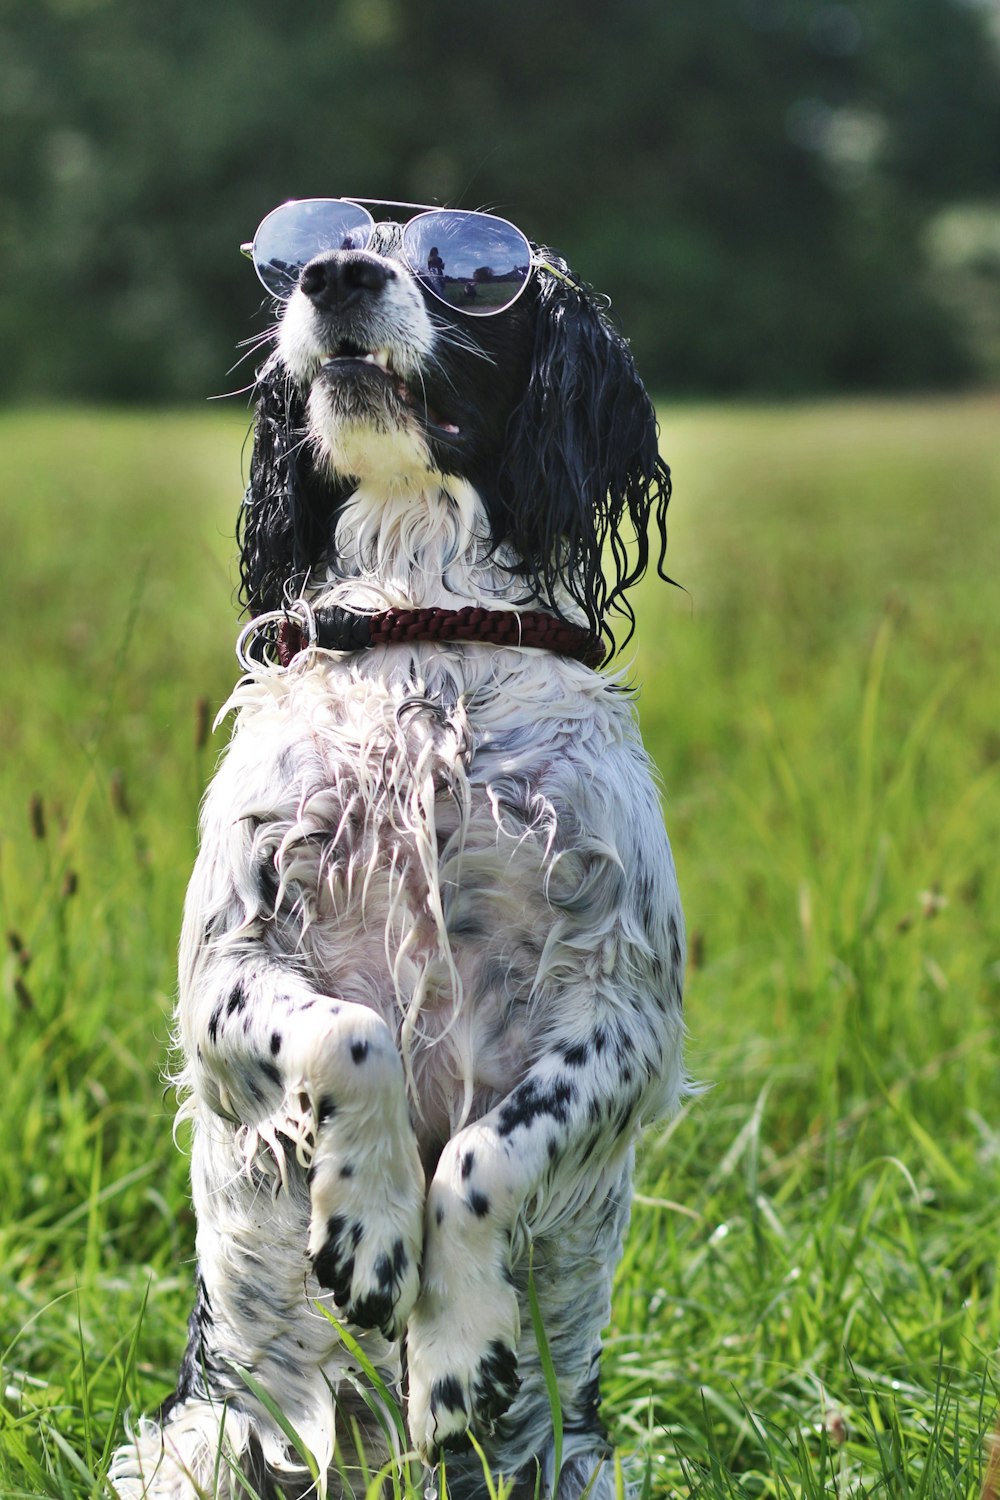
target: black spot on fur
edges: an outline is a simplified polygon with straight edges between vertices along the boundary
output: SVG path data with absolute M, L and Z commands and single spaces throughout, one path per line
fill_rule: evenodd
M 272 1063 L 265 1060 L 260 1063 L 261 1070 L 268 1079 L 273 1083 L 280 1086 L 282 1083 L 282 1076 L 279 1069 Z
M 279 889 L 279 879 L 272 854 L 266 852 L 256 865 L 256 875 L 259 894 L 260 915 L 272 917 L 277 913 Z
M 208 1033 L 209 1039 L 214 1045 L 217 1041 L 218 1033 L 222 1012 L 222 1002 L 220 1001 L 214 1007 L 209 1020 Z
M 585 1381 L 569 1404 L 570 1416 L 565 1423 L 565 1430 L 569 1432 L 594 1432 L 606 1438 L 606 1429 L 600 1417 L 601 1398 L 599 1369 L 595 1360 L 590 1377 Z
M 449 1433 L 438 1446 L 441 1455 L 457 1455 L 470 1452 L 472 1446 L 469 1431 L 465 1431 Z M 453 1482 L 449 1486 L 449 1495 L 454 1500 L 458 1500 L 462 1493 L 456 1496 L 456 1487 Z M 461 1500 L 469 1500 L 467 1491 Z
M 347 1252 L 343 1236 L 348 1223 L 342 1215 L 332 1215 L 327 1222 L 327 1242 L 313 1259 L 314 1271 L 321 1285 L 331 1290 L 338 1305 L 347 1308 L 354 1268 L 354 1256 Z
M 375 1291 L 371 1291 L 348 1306 L 346 1310 L 351 1322 L 365 1328 L 382 1328 L 389 1323 L 392 1315 L 393 1305 L 391 1294 Z
M 490 1212 L 490 1205 L 489 1200 L 485 1195 L 473 1189 L 467 1200 L 467 1205 L 472 1212 L 479 1218 L 485 1217 Z
M 247 997 L 242 984 L 238 983 L 230 993 L 225 1008 L 227 1017 L 242 1012 L 247 1004 Z
M 590 1131 L 585 1140 L 580 1156 L 580 1164 L 585 1164 L 589 1161 L 603 1133 L 599 1129 Z
M 343 1257 L 328 1245 L 321 1250 L 314 1260 L 314 1270 L 320 1284 L 332 1291 L 337 1305 L 347 1308 L 354 1269 L 354 1256 Z
M 500 1340 L 492 1340 L 487 1353 L 480 1361 L 473 1383 L 473 1398 L 476 1409 L 489 1423 L 507 1411 L 521 1384 L 517 1372 L 516 1352 Z
M 352 1320 L 362 1326 L 384 1328 L 391 1321 L 395 1291 L 408 1265 L 408 1259 L 402 1240 L 397 1238 L 391 1254 L 381 1254 L 375 1263 L 374 1272 L 377 1288 L 354 1304 L 349 1311 Z
M 438 1227 L 439 1227 L 443 1224 L 445 1216 L 445 1209 L 440 1205 L 438 1205 L 435 1210 L 435 1220 Z
M 334 1116 L 336 1112 L 336 1106 L 335 1102 L 331 1096 L 322 1096 L 319 1101 L 317 1112 L 317 1118 L 319 1125 L 323 1124 Z
M 271 1033 L 270 1042 L 270 1051 L 272 1056 L 277 1056 L 281 1049 L 282 1043 L 282 1037 L 279 1032 L 275 1031 Z
M 406 1271 L 408 1264 L 408 1259 L 402 1239 L 396 1239 L 391 1255 L 383 1254 L 377 1259 L 374 1270 L 375 1277 L 381 1289 L 391 1288 Z
M 578 1068 L 584 1065 L 588 1061 L 589 1051 L 586 1041 L 572 1046 L 567 1046 L 561 1049 L 562 1058 L 569 1067 Z
M 209 1296 L 200 1273 L 196 1279 L 196 1300 L 188 1321 L 188 1343 L 180 1366 L 176 1391 L 163 1402 L 156 1417 L 163 1422 L 175 1406 L 190 1398 L 204 1398 L 208 1393 L 208 1388 L 216 1371 L 204 1339 L 205 1331 L 213 1322 Z
M 680 971 L 682 960 L 682 956 L 678 925 L 675 915 L 671 912 L 668 921 L 668 928 L 670 943 L 670 957 L 675 973 Z
M 640 909 L 643 926 L 648 930 L 653 926 L 655 911 L 653 895 L 653 884 L 649 873 L 644 866 L 639 864 L 633 872 L 633 883 L 636 896 Z
M 467 1410 L 461 1384 L 455 1375 L 447 1375 L 435 1381 L 432 1386 L 430 1404 L 432 1414 L 436 1415 L 439 1410 L 463 1413 Z
M 613 1046 L 616 1059 L 619 1063 L 633 1054 L 633 1040 L 627 1029 L 620 1023 L 614 1027 Z
M 607 1034 L 603 1026 L 598 1026 L 593 1033 L 593 1043 L 595 1051 L 598 1056 L 602 1055 L 607 1044 Z
M 500 1110 L 498 1120 L 498 1133 L 501 1138 L 507 1137 L 520 1127 L 529 1126 L 540 1116 L 550 1116 L 560 1123 L 565 1123 L 568 1117 L 569 1106 L 576 1097 L 576 1086 L 566 1079 L 557 1077 L 545 1086 L 541 1086 L 536 1080 L 529 1078 L 515 1088 Z
M 474 1163 L 474 1151 L 469 1151 L 463 1156 L 460 1169 L 461 1177 L 463 1181 L 467 1180 L 472 1170 Z
M 361 1064 L 367 1056 L 369 1048 L 369 1043 L 365 1040 L 354 1040 L 351 1045 L 351 1055 L 355 1064 Z
M 341 1166 L 339 1174 L 340 1178 L 345 1180 L 353 1178 L 354 1174 L 354 1166 L 350 1163 L 345 1163 Z

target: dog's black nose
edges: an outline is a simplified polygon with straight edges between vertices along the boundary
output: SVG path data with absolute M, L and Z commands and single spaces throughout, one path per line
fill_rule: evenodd
M 367 294 L 380 292 L 395 275 L 393 268 L 377 257 L 362 251 L 329 251 L 313 259 L 302 269 L 298 285 L 318 309 L 326 311 L 350 306 L 359 301 Z

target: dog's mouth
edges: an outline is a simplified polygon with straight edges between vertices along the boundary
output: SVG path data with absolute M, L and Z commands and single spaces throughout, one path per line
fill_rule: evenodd
M 450 438 L 460 436 L 460 428 L 427 402 L 425 390 L 416 395 L 406 381 L 393 368 L 391 351 L 385 347 L 370 349 L 349 339 L 342 339 L 321 359 L 320 372 L 324 379 L 338 382 L 359 380 L 376 383 L 382 394 L 391 392 L 402 406 L 415 415 L 426 426 Z

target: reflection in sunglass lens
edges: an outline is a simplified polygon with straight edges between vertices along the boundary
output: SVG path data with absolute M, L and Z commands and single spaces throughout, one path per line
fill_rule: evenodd
M 530 271 L 530 245 L 518 229 L 502 220 L 484 214 L 455 210 L 436 210 L 418 215 L 407 223 L 403 232 L 403 246 L 408 264 L 429 290 L 442 301 L 468 314 L 483 315 L 497 312 L 511 304 L 525 287 Z
M 285 204 L 268 215 L 259 226 L 253 245 L 253 259 L 259 277 L 270 292 L 277 297 L 287 299 L 295 289 L 301 270 L 315 256 L 330 250 L 365 248 L 370 236 L 372 220 L 367 211 L 358 205 L 337 200 L 315 199 Z

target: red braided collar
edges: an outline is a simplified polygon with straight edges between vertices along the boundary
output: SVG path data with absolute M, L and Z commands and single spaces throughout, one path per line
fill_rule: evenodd
M 521 613 L 471 606 L 459 608 L 390 609 L 372 614 L 360 614 L 338 607 L 314 610 L 315 644 L 326 649 L 349 651 L 396 643 L 460 641 L 541 648 L 579 660 L 592 667 L 598 667 L 606 656 L 602 642 L 584 627 L 570 624 L 538 610 Z M 285 667 L 308 644 L 299 621 L 288 616 L 279 625 L 277 647 L 280 662 Z

